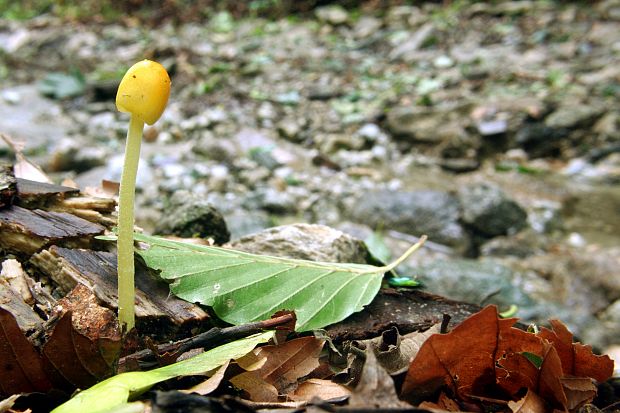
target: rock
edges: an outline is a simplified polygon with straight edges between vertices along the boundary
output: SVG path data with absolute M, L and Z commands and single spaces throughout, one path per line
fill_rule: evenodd
M 256 233 L 265 229 L 273 226 L 273 223 L 266 212 L 262 211 L 252 211 L 237 208 L 233 212 L 224 215 L 227 223 L 227 226 L 231 234 L 231 239 L 234 240 L 247 235 Z
M 416 269 L 418 277 L 429 291 L 452 299 L 464 301 L 481 305 L 490 304 L 496 304 L 500 306 L 500 310 L 505 309 L 512 305 L 517 305 L 521 309 L 531 308 L 535 303 L 533 299 L 515 283 L 515 275 L 510 268 L 492 260 L 482 261 L 459 259 L 461 260 L 439 260 L 430 264 L 424 265 Z
M 362 16 L 355 24 L 353 30 L 354 36 L 358 39 L 363 39 L 371 36 L 375 34 L 381 28 L 383 24 L 381 20 L 372 16 Z
M 596 164 L 592 164 L 583 158 L 577 158 L 571 159 L 561 173 L 571 177 L 576 180 L 592 184 L 602 184 L 613 185 L 620 182 L 620 153 L 612 153 Z
M 449 158 L 447 159 L 443 159 L 440 161 L 440 165 L 443 169 L 451 172 L 460 173 L 470 172 L 476 170 L 480 167 L 480 163 L 477 159 L 459 158 Z
M 448 244 L 463 252 L 469 245 L 467 234 L 459 222 L 459 203 L 455 197 L 445 192 L 432 190 L 425 190 L 409 192 L 398 192 L 381 190 L 366 193 L 363 199 L 353 205 L 350 214 L 354 220 L 371 226 L 397 230 L 408 234 L 419 235 L 425 234 L 429 236 L 429 240 L 438 243 Z
M 366 123 L 357 130 L 356 134 L 364 139 L 369 142 L 375 142 L 379 140 L 384 135 L 379 126 L 373 123 Z
M 488 184 L 483 183 L 470 185 L 459 190 L 458 195 L 460 201 L 463 209 L 462 216 L 463 221 L 485 236 L 491 237 L 515 232 L 524 227 L 527 221 L 527 214 L 524 209 L 511 199 L 499 188 Z
M 542 237 L 532 231 L 523 231 L 513 236 L 500 236 L 492 239 L 480 246 L 480 256 L 487 256 L 502 257 L 509 256 L 523 258 L 539 253 L 545 250 L 546 240 Z
M 74 121 L 63 113 L 61 105 L 54 101 L 40 96 L 36 85 L 24 85 L 2 90 L 4 94 L 12 94 L 20 97 L 10 103 L 0 99 L 0 131 L 9 135 L 16 140 L 28 142 L 28 150 L 46 147 L 47 143 L 58 141 L 67 136 L 69 131 L 75 127 Z M 4 143 L 0 140 L 0 147 L 4 147 Z
M 319 134 L 314 137 L 316 144 L 320 149 L 322 153 L 330 154 L 339 150 L 343 149 L 347 150 L 351 149 L 355 150 L 359 150 L 363 148 L 365 143 L 363 138 L 357 135 L 331 134 Z
M 288 140 L 292 142 L 299 142 L 303 140 L 303 136 L 300 135 L 304 125 L 301 125 L 297 120 L 293 119 L 286 118 L 279 122 L 277 126 L 278 131 L 281 137 Z
M 523 323 L 547 323 L 550 314 L 566 323 L 570 330 L 579 335 L 591 325 L 600 328 L 600 324 L 587 308 L 590 299 L 574 301 L 576 297 L 558 292 L 558 287 L 539 276 L 514 270 L 494 259 L 476 260 L 451 260 L 442 259 L 416 268 L 416 274 L 429 291 L 452 299 L 474 303 L 480 305 L 495 304 L 499 306 L 500 311 L 507 309 L 512 305 L 516 305 L 518 309 L 517 315 Z M 580 291 L 578 297 L 584 297 Z
M 477 128 L 480 135 L 485 136 L 490 136 L 502 134 L 506 132 L 508 128 L 507 121 L 504 119 L 498 119 L 496 120 L 482 121 L 478 123 Z
M 271 228 L 226 244 L 227 247 L 252 253 L 325 262 L 335 262 L 366 263 L 368 252 L 364 243 L 340 231 L 323 225 L 301 224 L 292 224 Z
M 598 325 L 588 326 L 582 336 L 582 341 L 588 343 L 596 343 L 601 347 L 619 343 L 618 335 L 618 331 L 620 331 L 620 300 L 617 300 L 604 311 L 598 317 L 602 325 Z
M 276 214 L 294 214 L 297 210 L 297 203 L 294 197 L 286 191 L 282 191 L 272 187 L 259 187 L 253 194 L 249 195 L 244 205 L 248 209 L 252 210 L 258 208 Z
M 557 155 L 559 151 L 562 140 L 568 136 L 570 130 L 563 128 L 557 128 L 551 127 L 539 122 L 530 122 L 522 125 L 515 135 L 515 143 L 526 151 L 531 158 Z
M 387 115 L 386 126 L 389 132 L 393 134 L 395 138 L 408 141 L 427 143 L 437 143 L 446 140 L 456 139 L 465 134 L 463 127 L 455 122 L 451 122 L 448 115 L 431 109 L 409 106 L 404 106 L 395 108 L 389 111 Z
M 609 20 L 620 21 L 620 2 L 617 0 L 606 0 L 601 2 L 596 5 L 596 10 Z
M 592 125 L 603 113 L 603 108 L 582 104 L 572 104 L 568 105 L 562 106 L 545 118 L 544 122 L 546 126 L 555 129 L 567 129 L 571 130 L 581 127 L 586 127 Z
M 528 207 L 528 225 L 536 232 L 542 234 L 549 234 L 562 229 L 563 225 L 561 213 L 562 206 L 560 202 L 538 199 L 540 200 L 533 200 L 531 204 Z
M 341 25 L 346 23 L 349 17 L 348 13 L 342 6 L 338 5 L 330 5 L 328 6 L 319 7 L 315 10 L 315 14 L 318 19 L 319 20 L 325 23 L 336 26 L 337 25 Z
M 215 136 L 211 131 L 203 131 L 200 138 L 195 144 L 191 146 L 191 151 L 199 155 L 222 163 L 231 164 L 239 155 L 239 151 L 232 140 L 217 138 Z
M 109 155 L 107 148 L 99 146 L 89 146 L 87 141 L 81 139 L 71 138 L 65 138 L 56 143 L 51 152 L 51 158 L 48 164 L 48 169 L 53 172 L 64 171 L 73 171 L 80 173 L 91 169 L 95 167 L 104 165 Z
M 223 217 L 213 206 L 202 198 L 195 195 L 187 191 L 182 190 L 174 193 L 170 198 L 169 203 L 166 207 L 161 219 L 155 228 L 155 233 L 163 235 L 174 235 L 187 238 L 189 237 L 212 238 L 216 244 L 222 244 L 226 242 L 230 239 L 230 235 Z
M 426 45 L 424 44 L 435 34 L 435 28 L 433 23 L 426 23 L 416 31 L 412 33 L 410 37 L 399 44 L 389 53 L 389 58 L 392 60 L 402 59 L 407 60 L 407 56 L 417 51 Z

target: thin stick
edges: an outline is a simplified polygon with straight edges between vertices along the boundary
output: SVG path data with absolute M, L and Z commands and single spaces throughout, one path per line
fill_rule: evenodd
M 133 234 L 134 222 L 134 207 L 135 185 L 139 159 L 142 134 L 144 123 L 139 117 L 132 115 L 127 136 L 124 164 L 119 193 L 118 228 L 117 255 L 118 259 L 118 316 L 122 331 L 127 332 L 135 326 L 135 311 L 134 306 L 135 294 L 134 275 L 135 271 L 134 266 Z
M 156 349 L 159 354 L 173 352 L 180 354 L 195 348 L 203 348 L 207 350 L 214 348 L 225 343 L 239 339 L 265 330 L 272 329 L 295 321 L 295 317 L 293 313 L 288 313 L 281 316 L 274 317 L 270 319 L 237 326 L 222 328 L 214 327 L 207 331 L 196 336 L 175 342 L 158 345 Z M 121 359 L 119 364 L 124 365 L 129 359 L 141 363 L 153 361 L 155 354 L 151 349 L 145 349 L 126 356 Z

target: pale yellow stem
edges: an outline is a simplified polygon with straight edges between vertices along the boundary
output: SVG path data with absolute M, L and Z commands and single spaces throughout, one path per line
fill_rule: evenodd
M 135 298 L 133 233 L 134 223 L 134 207 L 135 185 L 139 159 L 141 142 L 144 123 L 142 119 L 132 115 L 127 136 L 124 164 L 121 179 L 119 199 L 117 252 L 118 262 L 118 316 L 121 327 L 124 332 L 130 331 L 135 325 L 135 317 L 134 302 Z

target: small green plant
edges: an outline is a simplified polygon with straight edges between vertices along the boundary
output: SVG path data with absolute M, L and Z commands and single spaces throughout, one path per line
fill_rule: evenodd
M 134 301 L 135 297 L 133 239 L 135 186 L 143 128 L 145 123 L 152 125 L 161 117 L 169 98 L 171 82 L 167 72 L 161 64 L 148 60 L 144 60 L 135 64 L 126 72 L 118 88 L 116 99 L 116 106 L 119 111 L 131 114 L 126 146 L 126 151 L 120 186 L 118 218 L 118 240 L 117 244 L 118 264 L 118 312 L 119 322 L 124 332 L 131 330 L 134 326 L 135 319 Z

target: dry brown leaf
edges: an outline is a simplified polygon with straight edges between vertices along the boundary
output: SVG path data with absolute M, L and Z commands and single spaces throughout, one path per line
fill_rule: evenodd
M 252 401 L 259 402 L 272 402 L 277 400 L 279 394 L 287 394 L 294 391 L 300 378 L 306 376 L 319 367 L 319 356 L 325 341 L 312 337 L 304 337 L 275 345 L 271 345 L 258 348 L 236 361 L 239 365 L 247 371 L 231 379 L 231 383 L 248 393 Z
M 274 402 L 278 401 L 278 390 L 272 384 L 268 383 L 254 372 L 244 372 L 230 379 L 231 384 L 240 389 L 246 392 L 249 399 L 255 402 Z
M 91 290 L 79 283 L 67 296 L 58 302 L 61 309 L 60 318 L 51 332 L 48 339 L 43 347 L 42 352 L 45 358 L 63 378 L 74 386 L 87 387 L 112 374 L 115 363 L 121 347 L 121 337 L 116 316 L 111 310 L 98 305 L 97 300 Z
M 19 394 L 15 394 L 3 400 L 0 400 L 0 413 L 4 413 L 11 410 L 15 402 L 20 396 Z
M 42 359 L 34 347 L 23 334 L 14 317 L 11 313 L 0 307 L 0 353 L 2 357 L 2 368 L 0 368 L 0 396 L 6 397 L 16 393 L 26 393 L 35 391 L 45 392 L 52 388 L 52 384 L 45 371 Z
M 590 346 L 579 343 L 573 343 L 573 336 L 563 323 L 558 320 L 549 320 L 553 330 L 541 327 L 541 331 L 536 335 L 551 342 L 556 349 L 560 358 L 564 375 L 578 377 L 590 377 L 600 382 L 604 382 L 612 376 L 613 372 L 613 363 L 608 356 L 602 356 L 594 355 Z
M 277 388 L 279 392 L 286 393 L 286 389 L 292 384 L 296 384 L 298 379 L 309 374 L 319 366 L 319 356 L 325 341 L 312 337 L 303 337 L 280 344 L 261 347 L 255 350 L 253 356 L 248 356 L 254 361 L 256 357 L 265 359 L 264 363 L 257 369 L 252 372 Z M 238 361 L 242 367 L 247 364 L 244 359 Z
M 528 390 L 527 394 L 521 399 L 517 401 L 509 401 L 508 406 L 513 413 L 546 413 L 547 410 L 545 404 L 544 400 L 534 392 Z
M 423 343 L 432 335 L 440 332 L 440 324 L 437 324 L 423 332 L 414 332 L 401 336 L 395 326 L 386 331 L 375 339 L 361 341 L 365 343 L 368 342 L 373 349 L 378 362 L 391 375 L 395 375 L 406 371 Z
M 597 388 L 590 378 L 585 378 L 565 377 L 560 380 L 567 398 L 567 406 L 570 411 L 574 411 L 587 404 L 591 403 L 597 394 Z
M 349 407 L 404 408 L 411 406 L 400 400 L 397 395 L 393 380 L 384 368 L 378 362 L 372 350 L 366 350 L 366 358 L 359 382 L 355 388 L 349 399 Z
M 289 398 L 294 401 L 309 401 L 316 397 L 325 401 L 340 401 L 345 399 L 350 396 L 351 392 L 347 387 L 333 382 L 329 380 L 319 379 L 308 379 L 299 385 L 293 393 L 289 395 Z
M 439 397 L 437 403 L 429 402 L 425 402 L 421 403 L 418 407 L 422 409 L 427 409 L 443 411 L 454 412 L 460 412 L 461 409 L 457 402 L 450 398 L 444 393 L 442 392 Z
M 453 394 L 463 399 L 468 399 L 470 395 L 483 395 L 485 387 L 495 385 L 495 361 L 493 357 L 497 348 L 497 342 L 499 335 L 499 326 L 496 308 L 489 306 L 465 320 L 448 334 L 433 335 L 424 343 L 410 366 L 402 388 L 402 397 L 415 404 L 424 401 L 435 399 L 442 388 L 447 388 Z
M 558 321 L 552 321 L 553 330 L 544 330 L 537 335 L 514 328 L 515 319 L 499 319 L 495 307 L 489 306 L 466 320 L 448 334 L 431 336 L 423 345 L 409 369 L 402 388 L 402 397 L 414 403 L 434 400 L 443 389 L 464 403 L 473 403 L 491 400 L 500 401 L 524 388 L 536 393 L 549 405 L 558 410 L 564 411 L 592 400 L 593 395 L 587 381 L 561 382 L 568 374 L 605 380 L 611 375 L 613 364 L 607 356 L 594 356 L 588 346 L 572 343 L 572 334 Z
M 541 365 L 536 378 L 536 387 L 532 389 L 538 393 L 547 403 L 560 410 L 566 410 L 567 399 L 560 381 L 562 374 L 562 367 L 561 362 L 556 350 L 550 343 L 543 342 L 543 351 L 544 353 Z
M 187 393 L 196 393 L 200 395 L 207 395 L 211 393 L 217 389 L 222 381 L 224 377 L 226 371 L 231 361 L 227 361 L 226 363 L 221 366 L 206 380 L 186 390 L 181 390 L 182 392 Z
M 53 183 L 52 181 L 39 166 L 30 161 L 24 156 L 22 152 L 25 146 L 24 142 L 17 142 L 7 135 L 0 133 L 0 136 L 14 152 L 15 154 L 16 161 L 13 168 L 15 178 L 27 179 L 33 181 L 48 183 Z

